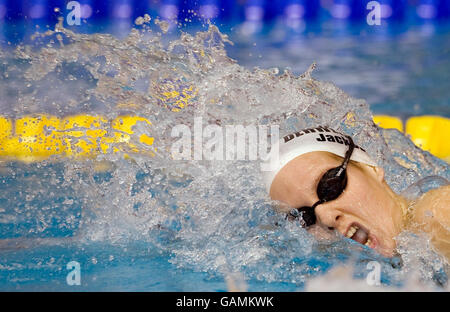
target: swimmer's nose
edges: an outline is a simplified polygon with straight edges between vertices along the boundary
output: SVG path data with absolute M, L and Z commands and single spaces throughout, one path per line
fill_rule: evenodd
M 330 205 L 324 204 L 317 206 L 315 209 L 316 216 L 319 223 L 329 228 L 338 228 L 338 223 L 342 216 L 341 212 Z

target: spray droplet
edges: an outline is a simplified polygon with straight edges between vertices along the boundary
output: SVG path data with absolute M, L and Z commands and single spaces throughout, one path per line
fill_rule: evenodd
M 143 17 L 139 17 L 135 20 L 135 24 L 137 25 L 141 25 L 145 23 L 145 21 Z
M 168 32 L 170 26 L 168 22 L 166 21 L 164 21 L 157 19 L 156 18 L 155 23 L 157 26 L 158 24 L 161 30 L 164 34 Z

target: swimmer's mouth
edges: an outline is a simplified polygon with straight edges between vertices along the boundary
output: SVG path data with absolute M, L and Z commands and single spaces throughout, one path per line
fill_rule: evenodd
M 364 228 L 360 225 L 356 223 L 352 223 L 348 229 L 345 235 L 346 237 L 351 239 L 363 245 L 373 248 L 375 247 L 375 239 L 371 236 L 370 235 L 369 231 Z

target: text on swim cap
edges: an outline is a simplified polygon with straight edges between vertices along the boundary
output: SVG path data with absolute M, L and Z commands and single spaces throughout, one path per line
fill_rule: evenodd
M 337 135 L 328 135 L 320 134 L 318 135 L 320 136 L 315 139 L 320 142 L 324 142 L 324 141 L 337 143 L 341 144 L 345 144 L 347 146 L 351 143 L 344 137 Z M 365 152 L 366 152 L 364 149 L 356 145 L 355 144 L 355 148 L 357 148 Z
M 326 126 L 318 126 L 320 127 L 306 129 L 287 135 L 283 137 L 285 143 L 286 143 L 297 137 L 299 137 L 306 134 L 319 132 L 319 137 L 316 138 L 317 141 L 322 142 L 326 141 L 329 142 L 343 144 L 347 146 L 349 145 L 348 139 L 344 137 L 338 132 Z M 366 152 L 364 149 L 356 145 L 354 147 Z M 338 135 L 334 135 L 328 134 L 324 135 L 323 133 L 331 133 L 331 132 Z
M 283 137 L 284 141 L 284 143 L 286 143 L 293 139 L 297 137 L 299 137 L 305 134 L 319 132 L 333 132 L 337 134 L 340 134 L 334 130 L 329 128 L 325 126 L 318 126 L 320 127 L 306 129 L 296 132 L 292 134 L 286 135 L 287 136 Z

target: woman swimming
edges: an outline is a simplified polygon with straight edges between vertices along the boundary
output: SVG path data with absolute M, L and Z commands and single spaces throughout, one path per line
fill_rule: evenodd
M 356 145 L 351 138 L 327 127 L 319 127 L 290 134 L 281 139 L 277 148 L 279 152 L 274 170 L 265 173 L 266 186 L 271 198 L 285 204 L 281 210 L 291 220 L 298 220 L 302 226 L 311 229 L 319 227 L 338 231 L 343 235 L 371 248 L 386 256 L 393 256 L 396 248 L 395 238 L 404 230 L 409 230 L 417 233 L 424 232 L 430 236 L 432 245 L 450 261 L 450 186 L 446 180 L 440 187 L 415 198 L 409 198 L 395 193 L 384 180 L 384 170 L 373 162 L 363 148 Z

